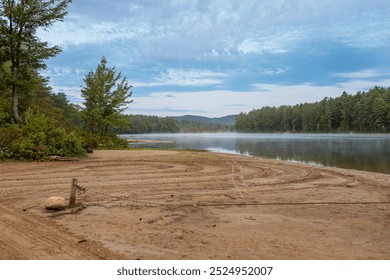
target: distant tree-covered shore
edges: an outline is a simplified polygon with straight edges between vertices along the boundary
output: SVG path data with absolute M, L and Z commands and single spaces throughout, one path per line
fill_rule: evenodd
M 125 118 L 126 121 L 124 125 L 121 126 L 121 128 L 116 130 L 116 133 L 121 134 L 135 134 L 156 133 L 175 133 L 180 131 L 176 123 L 172 118 L 166 117 L 161 117 L 150 115 L 137 115 L 126 115 Z
M 374 87 L 368 91 L 358 92 L 353 95 L 343 92 L 341 96 L 336 98 L 325 98 L 319 102 L 299 104 L 294 106 L 266 107 L 253 110 L 248 113 L 240 113 L 236 118 L 235 128 L 237 132 L 284 132 L 307 133 L 339 133 L 344 132 L 367 133 L 390 133 L 390 88 L 378 87 Z

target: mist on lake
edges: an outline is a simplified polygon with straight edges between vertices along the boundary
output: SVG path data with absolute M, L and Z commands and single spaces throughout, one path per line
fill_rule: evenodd
M 134 147 L 167 148 L 184 149 L 205 150 L 224 153 L 231 153 L 250 156 L 255 156 L 294 162 L 328 166 L 384 173 L 390 174 L 390 135 L 386 134 L 291 134 L 287 133 L 277 134 L 256 134 L 233 133 L 192 133 L 184 134 L 180 133 L 178 134 L 152 134 L 122 135 L 121 137 L 133 140 L 130 145 Z M 146 141 L 140 142 L 136 142 L 141 139 L 144 140 L 155 140 L 150 142 Z

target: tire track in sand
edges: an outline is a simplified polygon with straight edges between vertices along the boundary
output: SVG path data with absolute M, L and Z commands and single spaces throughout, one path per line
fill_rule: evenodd
M 86 259 L 101 259 L 107 257 L 107 250 L 100 246 L 95 242 L 89 242 L 81 237 L 75 236 L 50 221 L 35 216 L 12 207 L 0 204 L 0 226 L 1 230 L 0 239 L 0 259 L 44 259 L 63 260 Z

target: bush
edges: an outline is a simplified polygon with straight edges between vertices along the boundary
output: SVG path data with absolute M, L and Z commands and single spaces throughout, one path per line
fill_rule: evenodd
M 85 131 L 83 131 L 82 133 L 81 131 L 82 139 L 83 139 L 82 146 L 86 149 L 93 149 L 97 148 L 104 149 L 116 149 L 127 148 L 128 144 L 126 140 L 122 139 L 115 135 L 105 135 L 98 133 L 93 133 Z
M 80 156 L 86 153 L 85 152 L 82 147 L 81 140 L 75 133 L 68 133 L 62 128 L 49 119 L 46 115 L 41 112 L 32 110 L 28 110 L 25 119 L 25 123 L 20 126 L 15 124 L 2 128 L 1 127 L 0 146 L 0 158 L 16 159 L 37 160 L 44 159 L 54 155 L 65 156 Z
M 22 131 L 18 125 L 14 124 L 10 124 L 4 127 L 0 127 L 0 159 L 3 158 L 14 158 L 15 156 L 15 149 L 14 147 L 16 142 L 18 142 L 22 137 Z

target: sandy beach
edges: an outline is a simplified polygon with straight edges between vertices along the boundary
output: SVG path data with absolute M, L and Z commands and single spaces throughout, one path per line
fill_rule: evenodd
M 96 151 L 86 159 L 73 162 L 0 162 L 0 259 L 187 259 L 390 259 L 390 175 L 326 167 L 313 166 L 259 158 L 196 151 L 150 150 L 128 150 L 124 151 Z M 87 192 L 77 194 L 77 207 L 56 212 L 44 209 L 45 199 L 50 196 L 61 196 L 68 199 L 72 178 L 77 178 L 79 183 Z

